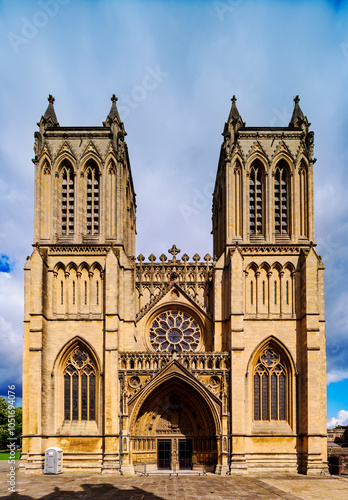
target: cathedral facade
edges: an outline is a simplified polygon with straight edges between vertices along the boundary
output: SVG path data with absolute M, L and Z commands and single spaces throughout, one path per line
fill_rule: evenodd
M 213 254 L 189 256 L 173 245 L 166 255 L 135 256 L 136 202 L 124 126 L 119 117 L 115 95 L 106 121 L 99 127 L 60 127 L 51 95 L 35 136 L 35 232 L 33 250 L 25 265 L 25 301 L 23 373 L 23 454 L 20 466 L 29 472 L 42 472 L 45 449 L 54 445 L 64 449 L 64 470 L 85 469 L 118 474 L 147 470 L 191 469 L 219 474 L 267 471 L 318 473 L 326 468 L 326 365 L 324 319 L 324 265 L 315 250 L 313 196 L 314 136 L 296 98 L 289 127 L 247 127 L 238 112 L 235 97 L 225 126 L 213 196 Z

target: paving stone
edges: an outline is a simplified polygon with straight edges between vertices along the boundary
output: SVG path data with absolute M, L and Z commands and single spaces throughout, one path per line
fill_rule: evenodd
M 32 475 L 18 471 L 16 477 L 16 494 L 11 496 L 7 490 L 6 467 L 0 466 L 0 499 L 31 500 L 37 499 L 44 500 L 112 500 L 196 500 L 309 500 L 348 500 L 348 481 L 341 478 L 323 477 L 310 477 L 293 475 L 243 476 L 224 477 L 211 475 L 202 477 L 196 476 L 171 477 L 166 476 L 130 477 L 97 474 L 67 473 L 57 476 Z

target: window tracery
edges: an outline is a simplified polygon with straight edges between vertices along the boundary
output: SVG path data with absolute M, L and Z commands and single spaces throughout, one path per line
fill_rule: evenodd
M 276 169 L 274 180 L 274 197 L 275 219 L 275 234 L 289 234 L 289 182 L 288 169 L 285 163 L 280 162 Z
M 282 361 L 280 356 L 272 347 L 266 347 L 261 353 L 255 366 L 253 379 L 254 383 L 254 421 L 265 420 L 287 420 L 286 395 L 286 386 L 288 374 L 285 365 Z
M 62 202 L 61 207 L 62 211 L 61 228 L 62 234 L 65 235 L 74 234 L 74 192 L 75 188 L 74 183 L 74 175 L 73 168 L 67 164 L 62 168 L 61 198 Z
M 155 351 L 165 351 L 172 352 L 174 349 L 179 352 L 196 352 L 201 339 L 201 332 L 196 320 L 186 313 L 182 311 L 167 311 L 162 313 L 153 320 L 150 330 L 150 341 L 151 345 Z
M 96 167 L 90 166 L 87 171 L 87 234 L 99 234 L 99 175 Z
M 68 358 L 64 371 L 64 420 L 95 420 L 96 416 L 96 368 L 94 363 L 86 351 L 80 347 L 76 347 Z
M 256 162 L 252 167 L 250 171 L 249 188 L 249 198 L 250 220 L 250 234 L 255 235 L 263 234 L 263 188 L 262 169 Z

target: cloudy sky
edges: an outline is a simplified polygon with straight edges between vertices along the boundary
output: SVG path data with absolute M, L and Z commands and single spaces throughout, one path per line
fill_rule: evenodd
M 47 106 L 47 97 L 50 92 L 56 97 L 55 108 L 60 125 L 101 125 L 109 112 L 111 94 L 117 93 L 119 112 L 125 123 L 137 198 L 137 253 L 161 255 L 174 243 L 187 254 L 212 252 L 211 225 L 211 197 L 221 141 L 221 133 L 230 109 L 230 98 L 236 93 L 240 114 L 249 126 L 287 126 L 292 112 L 294 95 L 300 94 L 302 110 L 307 116 L 315 133 L 315 204 L 317 249 L 326 266 L 326 320 L 328 363 L 328 419 L 330 424 L 348 424 L 348 263 L 346 258 L 348 241 L 348 187 L 345 181 L 348 159 L 348 1 L 168 0 L 84 0 L 0 0 L 1 57 L 0 156 L 0 394 L 7 395 L 7 384 L 16 384 L 19 397 L 21 393 L 21 365 L 23 302 L 23 265 L 33 242 L 33 135 L 36 125 Z

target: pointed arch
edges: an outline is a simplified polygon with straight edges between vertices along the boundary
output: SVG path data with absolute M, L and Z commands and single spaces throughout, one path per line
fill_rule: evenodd
M 68 158 L 68 156 L 65 152 L 64 156 L 58 164 L 56 172 L 58 173 L 58 183 L 59 185 L 58 194 L 60 210 L 60 231 L 62 235 L 71 235 L 74 233 L 75 223 L 75 170 L 74 165 Z
M 265 216 L 264 212 L 265 202 L 265 176 L 266 168 L 264 163 L 257 158 L 250 163 L 249 172 L 249 229 L 250 235 L 263 235 L 265 228 Z
M 40 159 L 40 164 L 39 168 L 40 174 L 38 185 L 39 191 L 39 215 L 40 221 L 39 225 L 40 239 L 49 239 L 51 232 L 51 223 L 52 219 L 51 212 L 52 208 L 51 199 L 52 191 L 51 160 L 48 154 L 44 153 Z
M 91 272 L 93 272 L 97 269 L 101 273 L 103 272 L 103 268 L 101 264 L 99 262 L 95 262 L 90 266 Z
M 235 236 L 239 236 L 242 237 L 243 233 L 242 229 L 243 227 L 243 181 L 242 162 L 239 156 L 235 159 L 233 171 L 233 184 L 234 194 L 233 198 L 234 202 L 234 228 Z
M 48 153 L 46 152 L 44 152 L 40 158 L 40 162 L 39 163 L 40 167 L 40 171 L 43 173 L 45 169 L 46 166 L 48 166 L 50 171 L 51 171 L 51 159 Z
M 97 169 L 100 176 L 102 172 L 101 159 L 97 154 L 97 153 L 92 151 L 88 151 L 81 159 L 80 161 L 81 167 L 81 172 L 82 172 L 84 176 L 88 168 L 92 167 Z
M 84 179 L 84 183 L 85 205 L 84 209 L 85 229 L 85 233 L 88 235 L 97 235 L 100 231 L 100 186 L 101 168 L 99 159 L 94 152 L 88 152 L 82 167 L 82 172 Z
M 175 365 L 179 365 L 175 360 L 166 367 L 162 373 L 158 375 L 139 394 L 135 396 L 130 417 L 130 430 L 134 432 L 135 425 L 140 411 L 146 401 L 158 388 L 167 386 L 168 387 L 171 381 L 180 381 L 187 384 L 196 393 L 200 396 L 210 410 L 214 425 L 214 430 L 216 434 L 221 434 L 221 422 L 217 408 L 213 401 L 215 401 L 218 405 L 221 404 L 216 398 L 212 397 L 212 393 L 208 395 L 204 386 L 181 365 L 175 369 Z M 170 366 L 173 369 L 169 370 Z
M 63 410 L 61 415 L 64 421 L 96 421 L 97 417 L 99 390 L 100 366 L 100 362 L 94 350 L 89 343 L 80 337 L 75 337 L 65 344 L 57 355 L 54 365 L 53 370 L 60 382 L 61 391 L 59 391 L 62 400 L 59 406 Z
M 78 269 L 78 268 L 77 264 L 75 262 L 71 262 L 66 266 L 66 270 L 69 272 L 73 269 L 74 269 L 76 273 Z
M 291 219 L 291 206 L 290 202 L 291 198 L 291 191 L 290 180 L 292 169 L 291 164 L 283 153 L 282 156 L 275 164 L 273 173 L 274 185 L 274 230 L 276 235 L 290 235 L 291 225 L 290 223 Z
M 66 268 L 66 267 L 64 263 L 60 261 L 57 263 L 56 263 L 53 269 L 54 274 L 58 273 L 59 270 L 63 270 L 64 273 Z
M 308 180 L 308 169 L 307 162 L 302 159 L 299 165 L 298 172 L 299 201 L 299 213 L 300 217 L 299 232 L 300 236 L 308 238 Z
M 74 156 L 69 152 L 67 151 L 62 152 L 55 161 L 55 168 L 54 168 L 56 175 L 60 175 L 63 168 L 67 165 L 73 169 L 74 174 L 76 174 L 76 160 Z
M 79 264 L 78 268 L 78 272 L 80 272 L 80 273 L 84 270 L 86 270 L 88 274 L 90 270 L 90 267 L 88 263 L 84 261 L 83 262 Z
M 261 269 L 263 269 L 268 273 L 270 270 L 271 269 L 269 264 L 266 262 L 262 262 L 259 267 L 261 271 Z
M 272 264 L 271 269 L 272 271 L 275 270 L 279 273 L 282 271 L 283 267 L 277 260 L 276 262 Z
M 259 267 L 255 262 L 251 262 L 247 267 L 245 271 L 245 310 L 247 314 L 257 314 L 257 279 L 259 272 Z
M 258 345 L 254 350 L 249 360 L 248 367 L 248 374 L 251 375 L 252 383 L 252 403 L 253 409 L 252 413 L 254 422 L 261 421 L 267 422 L 276 421 L 285 421 L 292 425 L 292 408 L 295 367 L 291 354 L 281 341 L 273 336 L 269 336 Z
M 294 172 L 294 163 L 292 158 L 289 153 L 288 153 L 284 151 L 280 151 L 274 156 L 271 167 L 272 173 L 274 174 L 279 164 L 282 163 L 286 165 L 288 169 L 291 174 Z

